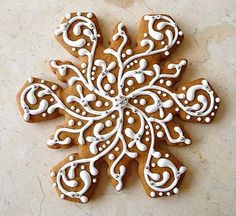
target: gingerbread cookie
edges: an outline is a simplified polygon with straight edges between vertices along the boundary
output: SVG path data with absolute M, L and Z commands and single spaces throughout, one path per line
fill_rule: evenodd
M 53 185 L 61 198 L 67 200 L 85 203 L 92 194 L 99 179 L 99 168 L 102 161 L 106 161 L 109 167 L 108 173 L 116 190 L 121 191 L 126 181 L 130 160 L 137 160 L 139 164 L 138 171 L 146 193 L 151 197 L 167 196 L 177 194 L 187 168 L 169 152 L 159 147 L 159 142 L 165 142 L 170 145 L 187 146 L 192 143 L 189 135 L 180 124 L 175 121 L 175 116 L 179 116 L 182 120 L 203 123 L 209 123 L 213 120 L 219 105 L 220 100 L 206 79 L 199 79 L 182 85 L 176 89 L 172 87 L 181 77 L 187 65 L 187 60 L 183 59 L 167 62 L 168 57 L 181 43 L 183 39 L 183 33 L 169 15 L 145 15 L 141 20 L 136 47 L 131 47 L 131 40 L 123 23 L 119 23 L 115 26 L 108 49 L 102 46 L 102 35 L 98 25 L 98 21 L 93 13 L 71 13 L 66 16 L 55 32 L 56 38 L 69 53 L 78 58 L 77 64 L 55 60 L 50 62 L 51 69 L 58 79 L 67 84 L 67 88 L 62 88 L 58 84 L 35 78 L 29 78 L 24 86 L 17 95 L 18 104 L 24 120 L 28 122 L 36 122 L 52 119 L 62 115 L 66 118 L 64 123 L 58 126 L 47 142 L 49 148 L 68 148 L 74 145 L 78 145 L 78 152 L 70 155 L 55 166 L 51 171 Z

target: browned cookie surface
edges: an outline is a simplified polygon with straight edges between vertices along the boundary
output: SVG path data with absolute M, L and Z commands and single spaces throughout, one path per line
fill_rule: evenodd
M 120 191 L 126 181 L 130 160 L 137 160 L 139 164 L 138 171 L 146 192 L 150 197 L 168 196 L 179 192 L 179 188 L 187 168 L 169 152 L 159 148 L 159 142 L 165 142 L 170 145 L 186 146 L 192 143 L 189 135 L 180 124 L 175 121 L 175 117 L 178 116 L 185 121 L 209 123 L 214 119 L 220 100 L 206 79 L 199 79 L 182 85 L 177 89 L 172 86 L 180 79 L 187 65 L 187 59 L 177 59 L 170 62 L 167 59 L 183 41 L 183 34 L 171 17 L 164 15 L 145 15 L 141 20 L 137 38 L 137 47 L 131 47 L 131 40 L 123 23 L 119 23 L 115 26 L 109 47 L 103 47 L 101 32 L 95 15 L 91 13 L 73 13 L 67 15 L 55 32 L 56 38 L 68 52 L 79 59 L 79 63 L 75 65 L 67 61 L 54 60 L 50 62 L 51 69 L 59 79 L 67 84 L 67 88 L 62 88 L 57 84 L 35 78 L 30 78 L 17 96 L 19 107 L 25 121 L 30 122 L 36 122 L 50 119 L 63 115 L 65 119 L 63 124 L 58 126 L 47 142 L 50 148 L 68 148 L 74 145 L 78 145 L 78 151 L 64 159 L 52 169 L 51 174 L 53 184 L 61 198 L 72 201 L 85 203 L 92 194 L 99 179 L 99 166 L 104 159 L 108 164 L 108 173 L 116 190 Z

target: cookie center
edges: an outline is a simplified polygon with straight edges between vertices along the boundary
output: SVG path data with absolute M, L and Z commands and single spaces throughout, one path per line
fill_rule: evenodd
M 128 98 L 124 96 L 120 96 L 122 95 L 118 96 L 114 99 L 113 103 L 114 107 L 115 107 L 120 110 L 120 109 L 124 109 L 128 104 Z

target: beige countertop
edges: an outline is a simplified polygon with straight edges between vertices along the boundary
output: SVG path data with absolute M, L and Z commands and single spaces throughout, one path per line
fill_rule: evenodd
M 236 215 L 236 135 L 235 131 L 236 125 L 236 54 L 236 0 L 223 1 L 219 0 L 197 1 L 182 0 L 178 1 L 165 0 L 123 1 L 108 0 L 100 1 L 69 1 L 53 0 L 49 1 L 27 0 L 0 0 L 0 90 L 0 186 L 0 215 L 9 216 L 69 215 L 73 216 L 128 215 L 171 215 L 194 216 L 205 215 L 209 216 Z M 51 167 L 70 153 L 75 152 L 76 148 L 64 150 L 52 150 L 47 148 L 46 141 L 49 136 L 61 119 L 35 124 L 25 124 L 18 112 L 15 97 L 17 92 L 29 76 L 34 76 L 57 82 L 56 78 L 50 71 L 48 64 L 49 59 L 74 60 L 53 38 L 53 32 L 65 14 L 73 11 L 90 11 L 96 13 L 106 42 L 115 22 L 121 21 L 125 23 L 133 39 L 137 30 L 137 25 L 142 15 L 146 13 L 165 13 L 170 15 L 174 18 L 185 34 L 185 38 L 181 47 L 173 56 L 183 57 L 189 59 L 189 66 L 181 82 L 188 81 L 200 77 L 204 77 L 208 79 L 222 100 L 221 106 L 215 121 L 209 125 L 204 125 L 189 123 L 183 123 L 193 139 L 193 144 L 185 148 L 167 147 L 188 169 L 179 195 L 157 199 L 152 199 L 146 196 L 136 171 L 137 163 L 132 164 L 133 171 L 126 187 L 122 192 L 118 193 L 112 187 L 103 167 L 103 180 L 99 183 L 94 195 L 88 204 L 78 204 L 64 201 L 59 198 L 50 183 L 49 171 Z

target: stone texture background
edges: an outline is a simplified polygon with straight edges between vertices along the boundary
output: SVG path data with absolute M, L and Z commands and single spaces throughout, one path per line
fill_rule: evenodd
M 236 138 L 235 127 L 236 113 L 235 109 L 236 103 L 236 58 L 235 54 L 236 46 L 236 0 L 222 0 L 181 0 L 175 1 L 167 0 L 121 1 L 115 0 L 93 1 L 31 0 L 0 0 L 0 127 L 0 214 L 6 216 L 16 215 L 20 216 L 77 215 L 83 216 L 90 215 L 94 216 L 107 215 L 143 215 L 147 216 L 156 215 L 193 215 L 219 216 L 236 214 L 236 155 Z M 177 53 L 172 56 L 186 57 L 190 63 L 182 81 L 192 80 L 198 77 L 206 77 L 217 91 L 222 100 L 221 106 L 215 121 L 210 125 L 190 124 L 184 124 L 192 136 L 193 144 L 185 148 L 169 148 L 188 168 L 188 172 L 185 178 L 179 195 L 160 199 L 151 199 L 145 195 L 136 171 L 138 164 L 132 163 L 133 172 L 124 191 L 118 193 L 114 190 L 105 174 L 105 164 L 103 171 L 103 179 L 99 184 L 92 200 L 86 205 L 78 204 L 62 201 L 56 194 L 50 183 L 49 171 L 51 167 L 77 148 L 59 151 L 48 149 L 45 142 L 54 128 L 62 119 L 36 124 L 25 124 L 19 115 L 14 96 L 29 76 L 34 76 L 56 81 L 56 77 L 49 71 L 48 60 L 53 59 L 61 59 L 75 61 L 53 38 L 53 32 L 65 14 L 73 11 L 91 11 L 97 14 L 106 42 L 115 22 L 124 21 L 134 39 L 140 17 L 146 13 L 166 13 L 171 15 L 179 25 L 185 34 L 185 40 Z

